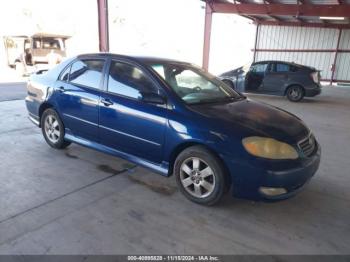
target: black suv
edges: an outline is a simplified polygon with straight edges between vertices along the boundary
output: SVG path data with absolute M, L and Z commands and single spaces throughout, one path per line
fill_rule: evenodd
M 314 68 L 287 62 L 279 61 L 260 61 L 219 75 L 218 77 L 231 87 L 240 92 L 259 93 L 286 96 L 291 102 L 299 102 L 304 96 L 309 97 L 315 96 L 321 93 L 320 78 L 320 72 Z

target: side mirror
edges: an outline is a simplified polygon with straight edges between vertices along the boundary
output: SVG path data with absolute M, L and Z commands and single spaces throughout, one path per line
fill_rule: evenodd
M 145 93 L 143 94 L 142 95 L 142 101 L 146 103 L 154 104 L 158 104 L 161 105 L 166 103 L 166 98 L 158 94 L 154 93 Z

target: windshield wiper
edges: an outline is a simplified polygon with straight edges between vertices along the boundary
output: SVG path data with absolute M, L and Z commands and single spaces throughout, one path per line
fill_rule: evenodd
M 213 103 L 228 102 L 237 101 L 246 98 L 243 96 L 232 97 L 234 96 L 230 97 L 226 97 L 214 99 L 203 99 L 197 102 L 189 103 L 192 105 L 204 104 Z

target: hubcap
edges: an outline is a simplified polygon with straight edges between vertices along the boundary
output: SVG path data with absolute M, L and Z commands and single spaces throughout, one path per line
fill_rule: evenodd
M 210 195 L 213 191 L 215 187 L 215 176 L 213 171 L 209 165 L 203 160 L 197 157 L 193 157 L 185 160 L 182 164 L 180 168 L 180 179 L 183 186 L 185 190 L 193 196 L 199 198 L 204 198 Z
M 292 88 L 290 91 L 290 96 L 294 99 L 295 99 L 299 98 L 300 94 L 299 90 L 296 88 Z
M 60 136 L 60 130 L 58 122 L 55 116 L 51 115 L 48 115 L 45 120 L 45 124 L 44 129 L 45 129 L 45 133 L 47 137 L 52 143 L 55 143 L 59 140 Z

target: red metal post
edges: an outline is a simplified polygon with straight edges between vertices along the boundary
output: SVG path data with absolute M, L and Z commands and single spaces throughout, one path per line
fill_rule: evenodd
M 108 18 L 108 0 L 97 0 L 98 10 L 98 16 L 99 36 L 99 48 L 100 52 L 109 52 L 109 37 Z
M 339 29 L 338 39 L 337 42 L 337 46 L 335 52 L 334 61 L 332 65 L 332 73 L 331 78 L 330 85 L 332 85 L 334 81 L 334 77 L 336 69 L 337 60 L 338 52 L 340 44 L 341 37 L 342 33 L 342 29 Z
M 260 25 L 258 22 L 256 25 L 255 43 L 254 48 L 253 62 L 257 61 L 256 60 L 257 45 L 259 37 L 259 29 Z
M 209 67 L 209 63 L 210 47 L 211 30 L 212 24 L 212 9 L 209 3 L 207 2 L 206 1 L 205 18 L 204 37 L 203 54 L 202 67 L 207 71 Z

